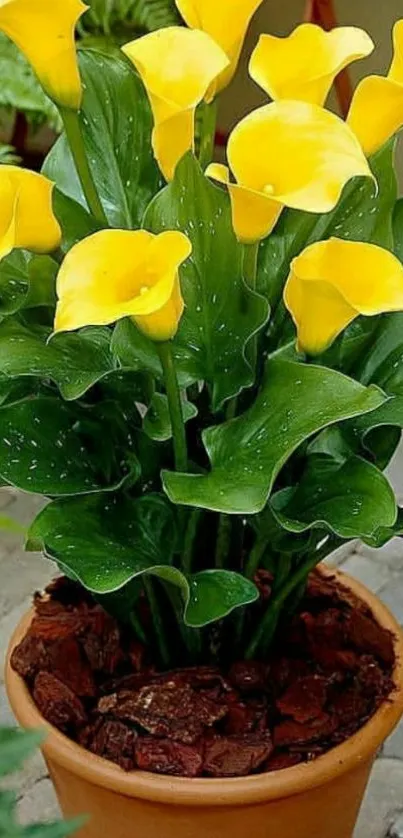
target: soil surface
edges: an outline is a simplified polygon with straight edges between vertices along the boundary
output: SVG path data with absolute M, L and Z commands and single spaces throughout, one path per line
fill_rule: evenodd
M 12 666 L 26 681 L 37 707 L 45 719 L 88 750 L 114 762 L 129 772 L 136 768 L 158 773 L 188 777 L 234 777 L 282 769 L 314 759 L 349 737 L 367 721 L 393 690 L 392 674 L 395 660 L 393 637 L 378 626 L 369 610 L 331 577 L 313 573 L 297 616 L 282 633 L 267 661 L 236 662 L 225 670 L 210 665 L 159 673 L 142 645 L 135 641 L 79 586 L 63 578 L 50 585 L 45 594 L 34 596 L 35 616 L 25 638 L 12 654 Z

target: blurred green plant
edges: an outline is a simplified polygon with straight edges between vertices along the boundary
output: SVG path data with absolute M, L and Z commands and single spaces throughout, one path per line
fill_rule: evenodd
M 0 164 L 14 165 L 18 165 L 21 161 L 21 159 L 17 153 L 12 145 L 0 143 Z

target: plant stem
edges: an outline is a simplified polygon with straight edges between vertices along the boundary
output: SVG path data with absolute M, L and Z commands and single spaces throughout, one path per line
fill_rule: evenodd
M 85 148 L 83 136 L 78 114 L 76 111 L 61 107 L 60 111 L 68 142 L 73 158 L 79 179 L 90 211 L 96 220 L 103 226 L 108 226 L 108 222 L 101 202 L 89 164 Z
M 140 641 L 145 644 L 147 643 L 147 639 L 146 634 L 141 623 L 136 614 L 134 610 L 129 613 L 130 615 L 129 620 L 132 628 Z
M 256 655 L 263 639 L 265 651 L 269 648 L 277 628 L 282 609 L 286 600 L 289 596 L 307 577 L 312 570 L 319 564 L 322 559 L 342 543 L 340 539 L 330 537 L 326 540 L 326 544 L 323 550 L 317 550 L 303 563 L 297 569 L 284 583 L 277 593 L 274 594 L 264 615 L 254 634 L 245 654 L 245 659 L 253 659 Z
M 258 537 L 249 555 L 249 557 L 245 567 L 245 574 L 247 578 L 252 579 L 257 571 L 259 566 L 267 547 L 269 539 L 266 537 Z
M 180 472 L 187 472 L 188 468 L 188 461 L 186 436 L 181 396 L 173 358 L 171 344 L 167 342 L 156 343 L 163 370 L 172 428 L 176 470 Z
M 194 508 L 190 514 L 186 530 L 182 560 L 182 566 L 184 574 L 190 574 L 192 570 L 192 564 L 194 544 L 201 515 L 201 508 Z
M 245 281 L 251 290 L 255 290 L 256 288 L 257 267 L 258 263 L 259 242 L 243 245 L 243 276 Z
M 217 536 L 215 560 L 215 567 L 220 568 L 225 568 L 227 562 L 231 539 L 231 519 L 229 515 L 224 514 L 220 514 L 219 519 Z
M 213 160 L 215 144 L 215 140 L 217 113 L 217 99 L 210 104 L 204 103 L 201 109 L 202 118 L 201 121 L 201 131 L 199 157 L 200 166 L 204 171 Z
M 165 631 L 161 615 L 158 601 L 154 587 L 155 581 L 144 575 L 144 586 L 148 601 L 158 648 L 163 665 L 168 668 L 170 664 L 170 655 L 168 646 L 166 640 Z

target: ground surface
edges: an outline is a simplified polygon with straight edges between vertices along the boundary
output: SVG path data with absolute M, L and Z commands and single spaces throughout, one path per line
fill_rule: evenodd
M 3 660 L 9 636 L 23 613 L 27 610 L 32 592 L 46 584 L 54 571 L 53 566 L 35 554 L 24 554 L 21 548 L 22 537 L 0 533 L 0 566 L 1 570 L 0 599 L 0 725 L 14 723 L 8 706 L 3 683 Z M 376 763 L 371 782 L 354 838 L 403 838 L 403 722 L 386 744 Z M 378 553 L 356 542 L 338 554 L 334 554 L 333 561 L 362 581 L 382 598 L 403 625 L 403 540 L 396 539 Z M 19 813 L 22 821 L 53 818 L 58 815 L 57 802 L 42 759 L 37 754 L 14 783 L 19 792 Z M 41 503 L 37 498 L 2 488 L 0 492 L 0 516 L 7 514 L 24 524 L 31 520 Z M 397 492 L 399 503 L 403 505 L 403 449 L 393 461 L 390 475 Z

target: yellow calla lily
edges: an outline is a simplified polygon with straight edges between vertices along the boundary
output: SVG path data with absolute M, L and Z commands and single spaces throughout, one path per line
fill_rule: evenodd
M 154 116 L 153 145 L 154 153 L 162 172 L 168 181 L 172 179 L 177 164 L 186 152 L 194 147 L 194 123 L 196 106 L 203 101 L 212 101 L 216 91 L 216 80 L 229 63 L 224 51 L 204 32 L 177 27 L 168 27 L 149 34 L 124 46 L 123 50 L 136 67 L 147 90 Z
M 224 51 L 228 57 L 230 62 L 229 66 L 220 76 L 217 89 L 221 90 L 229 84 L 236 70 L 247 30 L 253 16 L 264 0 L 217 0 L 176 0 L 177 7 L 188 26 L 206 32 Z
M 291 271 L 284 290 L 284 301 L 297 327 L 298 348 L 310 354 L 317 354 L 325 350 L 342 331 L 359 315 L 370 316 L 386 312 L 403 310 L 403 267 L 394 254 L 376 245 L 333 238 L 309 246 L 292 262 Z
M 403 20 L 399 20 L 394 27 L 394 57 L 387 77 L 375 76 L 369 76 L 363 79 L 358 85 L 353 98 L 347 121 L 359 140 L 365 153 L 369 156 L 374 153 L 403 126 Z
M 14 166 L 2 165 L 0 169 L 0 258 L 4 257 L 15 248 L 24 248 L 39 253 L 45 253 L 50 252 L 59 246 L 61 239 L 61 229 L 53 212 L 52 203 L 52 193 L 54 184 L 42 175 Z
M 370 55 L 374 48 L 374 42 L 364 30 L 354 27 L 338 27 L 328 32 L 316 25 L 307 23 L 299 26 L 288 37 L 284 38 L 263 34 L 260 38 L 250 60 L 249 71 L 251 76 L 273 100 L 282 99 L 292 99 L 319 105 L 324 104 L 334 80 L 340 71 L 354 61 Z
M 88 7 L 79 0 L 0 0 L 0 30 L 6 33 L 22 51 L 33 68 L 46 93 L 59 105 L 71 109 L 78 110 L 81 104 L 82 90 L 77 61 L 74 32 L 77 21 Z
M 88 325 L 107 325 L 125 317 L 131 317 L 142 332 L 155 341 L 166 341 L 175 336 L 184 307 L 178 275 L 179 266 L 189 257 L 192 248 L 189 239 L 182 233 L 175 231 L 167 231 L 158 235 L 142 230 L 103 230 L 79 242 L 69 251 L 59 271 L 57 282 L 58 301 L 55 322 L 55 332 L 75 330 Z
M 372 176 L 367 161 L 355 136 L 345 123 L 333 114 L 315 105 L 299 102 L 282 100 L 256 110 L 239 123 L 230 136 L 227 152 L 228 161 L 236 183 L 230 183 L 230 175 L 226 167 L 213 165 L 206 174 L 228 184 L 231 197 L 234 229 L 239 240 L 248 243 L 264 238 L 271 232 L 284 206 L 316 213 L 327 213 L 337 205 L 344 186 L 354 176 Z

